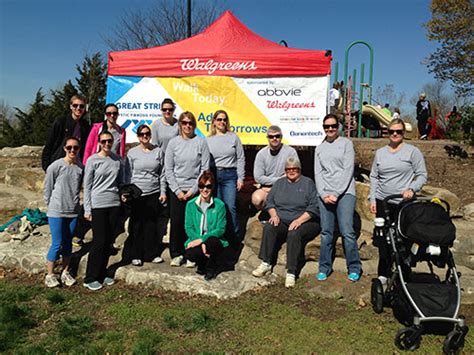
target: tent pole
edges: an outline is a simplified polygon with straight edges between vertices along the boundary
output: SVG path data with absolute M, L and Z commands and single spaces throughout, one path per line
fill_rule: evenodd
M 187 36 L 188 38 L 191 37 L 192 32 L 191 29 L 191 0 L 187 0 Z

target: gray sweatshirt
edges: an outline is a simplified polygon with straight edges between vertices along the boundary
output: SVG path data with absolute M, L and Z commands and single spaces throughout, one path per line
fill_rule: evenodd
M 165 170 L 166 180 L 170 188 L 176 195 L 181 192 L 186 191 L 191 191 L 195 194 L 198 190 L 198 179 L 202 172 L 209 169 L 209 164 L 210 156 L 209 149 L 205 140 L 197 136 L 190 139 L 185 139 L 181 136 L 177 136 L 169 141 L 165 155 Z
M 268 196 L 266 209 L 275 208 L 280 219 L 285 223 L 290 223 L 297 218 L 301 216 L 304 212 L 308 212 L 313 218 L 319 216 L 318 200 L 316 188 L 314 183 L 309 177 L 301 176 L 299 180 L 292 183 L 285 177 L 278 179 L 273 186 Z
M 74 218 L 78 216 L 80 207 L 80 202 L 79 195 L 83 177 L 84 169 L 82 162 L 78 159 L 77 164 L 70 164 L 65 161 L 63 157 L 52 163 L 47 169 L 44 184 L 44 201 L 48 207 L 47 216 L 58 218 Z
M 423 156 L 419 149 L 409 144 L 403 143 L 403 146 L 396 152 L 390 152 L 388 146 L 382 147 L 376 151 L 370 175 L 370 194 L 369 198 L 372 203 L 377 199 L 382 200 L 386 197 L 393 194 L 400 194 L 404 191 L 411 189 L 415 192 L 419 192 L 427 180 L 427 173 Z
M 314 164 L 315 178 L 317 190 L 321 198 L 323 198 L 329 195 L 333 195 L 337 198 L 343 194 L 347 194 L 356 195 L 355 188 L 355 181 L 353 176 L 355 155 L 353 145 L 349 139 L 343 137 L 339 137 L 331 143 L 325 140 L 315 149 L 315 159 Z
M 84 182 L 84 206 L 85 214 L 90 215 L 92 209 L 120 206 L 121 202 L 119 195 L 119 185 L 123 183 L 125 178 L 124 169 L 124 165 L 121 159 L 118 155 L 112 153 L 107 157 L 103 157 L 97 154 L 92 155 L 87 161 L 85 169 Z
M 257 154 L 254 163 L 254 177 L 256 182 L 265 186 L 271 186 L 280 178 L 284 175 L 285 164 L 288 157 L 293 156 L 297 156 L 297 153 L 295 149 L 287 145 L 283 145 L 276 156 L 271 155 L 269 146 L 262 148 Z
M 245 157 L 243 148 L 240 140 L 238 136 L 231 132 L 227 132 L 223 135 L 214 135 L 206 138 L 211 156 L 211 160 L 217 168 L 237 168 L 238 181 L 244 182 L 245 172 Z
M 168 125 L 163 123 L 162 119 L 158 119 L 153 122 L 151 127 L 152 137 L 152 143 L 156 145 L 161 148 L 165 153 L 167 148 L 167 147 L 170 140 L 175 137 L 179 135 L 179 129 L 177 121 L 174 125 Z
M 142 196 L 150 195 L 156 193 L 166 194 L 166 182 L 164 176 L 165 172 L 164 165 L 164 154 L 161 148 L 157 147 L 146 153 L 139 145 L 129 150 L 126 163 L 127 165 L 127 181 L 136 185 L 142 190 Z

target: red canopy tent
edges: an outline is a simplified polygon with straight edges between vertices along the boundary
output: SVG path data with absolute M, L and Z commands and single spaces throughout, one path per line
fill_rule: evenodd
M 108 76 L 181 77 L 203 75 L 243 77 L 311 76 L 325 76 L 330 74 L 331 55 L 325 51 L 297 49 L 285 47 L 268 40 L 254 33 L 241 23 L 230 11 L 226 11 L 223 15 L 204 31 L 190 38 L 166 45 L 152 48 L 115 52 L 109 52 L 108 71 Z

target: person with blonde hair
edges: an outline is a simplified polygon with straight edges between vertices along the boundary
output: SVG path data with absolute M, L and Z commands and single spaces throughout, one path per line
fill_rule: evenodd
M 226 111 L 222 110 L 217 110 L 213 116 L 210 129 L 210 133 L 206 140 L 211 154 L 211 167 L 215 169 L 216 184 L 215 191 L 218 198 L 224 202 L 229 211 L 231 218 L 231 229 L 238 237 L 240 230 L 237 215 L 236 199 L 237 193 L 243 186 L 245 174 L 245 157 L 243 147 L 239 138 L 235 133 L 231 132 L 230 120 Z
M 197 124 L 195 117 L 191 112 L 185 111 L 179 115 L 178 122 L 180 130 L 180 135 L 170 140 L 165 153 L 165 172 L 166 180 L 171 191 L 169 204 L 170 204 L 170 243 L 171 266 L 181 266 L 184 261 L 186 234 L 184 226 L 185 224 L 185 213 L 186 203 L 195 196 L 198 191 L 198 179 L 203 172 L 209 169 L 209 165 L 210 155 L 208 146 L 205 140 L 196 135 L 195 131 Z M 185 265 L 192 268 L 194 263 L 190 262 Z

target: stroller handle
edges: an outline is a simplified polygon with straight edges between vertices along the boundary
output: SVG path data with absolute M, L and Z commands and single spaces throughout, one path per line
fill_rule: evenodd
M 394 199 L 403 198 L 403 195 L 401 194 L 392 194 L 383 199 L 382 204 L 383 210 L 386 217 L 389 217 L 390 215 L 390 210 L 388 207 L 388 203 L 389 201 Z M 412 199 L 415 198 L 415 195 L 414 195 Z

